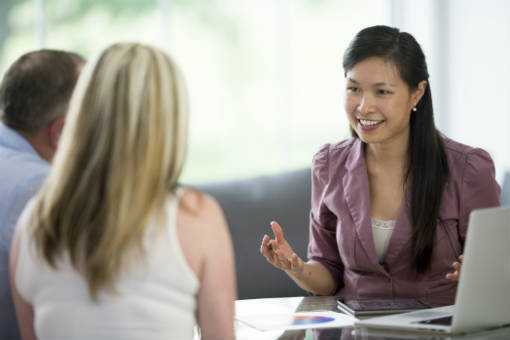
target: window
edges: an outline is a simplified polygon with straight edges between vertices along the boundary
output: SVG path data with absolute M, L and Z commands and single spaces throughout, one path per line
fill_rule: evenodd
M 139 41 L 159 46 L 173 56 L 183 71 L 189 89 L 191 106 L 191 133 L 188 159 L 183 175 L 184 182 L 201 182 L 223 180 L 278 172 L 311 165 L 312 156 L 322 144 L 348 138 L 349 130 L 342 103 L 343 83 L 342 54 L 355 33 L 364 27 L 376 24 L 382 18 L 380 1 L 298 0 L 205 0 L 201 1 L 171 0 L 111 0 L 107 1 L 77 0 L 3 0 L 0 11 L 7 13 L 9 30 L 0 48 L 0 68 L 2 72 L 21 54 L 40 47 L 74 50 L 88 58 L 105 46 L 118 41 Z

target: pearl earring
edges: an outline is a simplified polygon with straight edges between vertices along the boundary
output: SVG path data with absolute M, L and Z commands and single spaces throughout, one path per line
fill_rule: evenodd
M 417 110 L 416 104 L 412 109 L 413 112 L 416 112 Z

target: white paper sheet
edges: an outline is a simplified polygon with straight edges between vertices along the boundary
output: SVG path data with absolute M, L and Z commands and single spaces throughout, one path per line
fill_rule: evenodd
M 330 328 L 352 326 L 356 320 L 354 317 L 346 314 L 327 311 L 319 311 L 315 312 L 300 312 L 285 314 L 273 314 L 269 313 L 265 314 L 259 314 L 236 316 L 236 320 L 260 331 L 276 330 L 279 329 L 294 330 L 314 328 Z

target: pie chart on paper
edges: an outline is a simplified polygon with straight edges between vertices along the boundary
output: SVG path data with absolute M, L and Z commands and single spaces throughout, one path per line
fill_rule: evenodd
M 318 312 L 301 312 L 285 314 L 263 314 L 237 315 L 235 319 L 255 329 L 263 331 L 281 329 L 295 330 L 300 329 L 341 327 L 353 325 L 355 318 L 346 314 L 328 311 L 322 311 Z
M 319 324 L 334 321 L 335 319 L 331 317 L 323 316 L 305 316 L 297 315 L 299 316 L 295 316 L 292 325 L 304 325 Z

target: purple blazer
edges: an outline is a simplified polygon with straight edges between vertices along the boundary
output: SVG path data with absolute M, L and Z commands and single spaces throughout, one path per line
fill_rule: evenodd
M 385 263 L 379 264 L 375 249 L 370 218 L 370 207 L 369 186 L 362 142 L 357 137 L 334 144 L 328 144 L 322 147 L 314 157 L 312 169 L 312 197 L 310 217 L 310 239 L 308 249 L 308 260 L 319 262 L 329 270 L 335 282 L 335 291 L 337 295 L 357 297 L 371 296 L 388 297 L 447 297 L 452 304 L 456 291 L 457 283 L 445 278 L 446 274 L 453 271 L 452 264 L 463 251 L 462 246 L 466 236 L 469 215 L 472 210 L 499 205 L 500 188 L 495 179 L 495 172 L 492 160 L 486 151 L 461 144 L 445 138 L 443 140 L 448 160 L 450 175 L 443 194 L 440 210 L 441 221 L 437 224 L 430 271 L 421 275 L 415 274 L 410 264 L 411 252 L 412 222 L 410 208 L 410 196 L 407 192 L 386 252 Z

